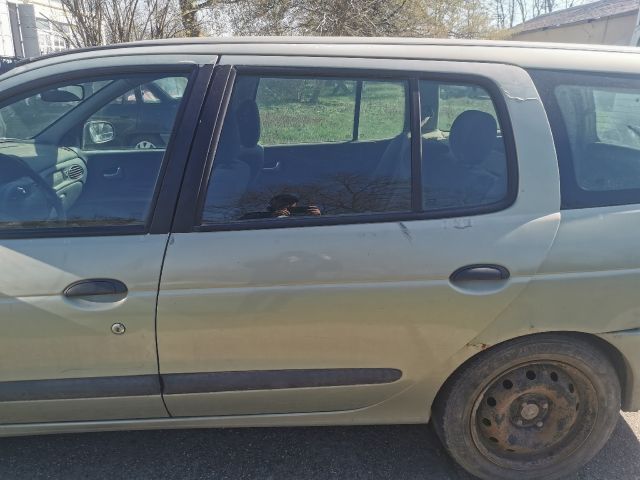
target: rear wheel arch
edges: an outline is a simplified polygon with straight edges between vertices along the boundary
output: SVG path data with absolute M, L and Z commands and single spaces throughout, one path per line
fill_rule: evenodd
M 604 353 L 615 367 L 618 378 L 620 384 L 623 403 L 623 410 L 629 406 L 631 393 L 630 389 L 633 382 L 633 375 L 632 370 L 628 362 L 622 353 L 613 345 L 604 339 L 595 334 L 573 331 L 551 331 L 549 332 L 540 332 L 513 337 L 490 346 L 482 345 L 482 350 L 472 355 L 454 369 L 447 377 L 440 387 L 432 402 L 431 407 L 432 409 L 448 386 L 455 378 L 457 374 L 478 358 L 486 354 L 497 346 L 504 345 L 517 340 L 543 335 L 546 336 L 556 336 L 560 338 L 574 338 L 581 339 Z
M 511 478 L 515 472 L 520 472 L 523 478 L 563 478 L 579 469 L 600 450 L 611 434 L 619 416 L 621 397 L 626 389 L 628 369 L 621 353 L 606 341 L 594 335 L 575 332 L 544 332 L 516 337 L 484 349 L 461 364 L 442 385 L 432 405 L 432 423 L 446 450 L 467 470 L 484 479 Z

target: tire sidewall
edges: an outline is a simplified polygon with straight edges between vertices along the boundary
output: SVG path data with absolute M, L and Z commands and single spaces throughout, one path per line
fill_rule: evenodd
M 569 474 L 590 460 L 606 443 L 616 425 L 620 408 L 620 388 L 617 374 L 605 355 L 586 342 L 563 338 L 549 338 L 537 338 L 535 342 L 522 341 L 496 347 L 473 359 L 456 377 L 441 408 L 441 423 L 436 429 L 450 453 L 465 469 L 482 478 L 512 478 L 516 476 L 521 479 L 538 478 L 553 479 Z M 490 383 L 504 373 L 519 365 L 537 361 L 556 361 L 569 364 L 581 371 L 590 380 L 596 392 L 598 404 L 598 413 L 590 434 L 572 453 L 559 462 L 542 468 L 527 470 L 514 470 L 498 466 L 483 455 L 477 447 L 472 436 L 473 411 L 478 398 Z

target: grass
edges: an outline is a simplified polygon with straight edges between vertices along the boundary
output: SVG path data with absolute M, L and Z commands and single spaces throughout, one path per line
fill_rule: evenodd
M 438 123 L 439 130 L 447 132 L 451 130 L 451 126 L 458 115 L 468 110 L 479 110 L 490 114 L 496 117 L 495 109 L 491 100 L 489 99 L 463 97 L 461 98 L 440 99 L 440 105 Z
M 259 89 L 257 98 L 262 118 L 261 144 L 267 145 L 305 143 L 340 142 L 352 140 L 355 104 L 355 82 L 344 82 L 348 90 L 335 93 L 335 80 L 320 80 L 320 93 L 316 101 L 309 101 L 308 92 L 302 92 L 300 96 L 273 94 L 274 90 L 285 88 L 285 82 L 291 86 L 292 80 L 269 79 L 268 91 Z M 362 95 L 359 137 L 364 140 L 390 138 L 400 133 L 404 123 L 405 102 L 403 84 L 397 83 L 365 82 Z
M 352 141 L 355 104 L 355 81 L 281 79 L 262 79 L 257 97 L 262 119 L 261 144 L 268 145 L 311 143 Z M 358 140 L 371 140 L 392 138 L 402 132 L 405 122 L 405 86 L 403 82 L 383 82 L 365 81 L 363 87 Z M 496 115 L 490 98 L 476 95 L 440 98 L 438 129 L 448 132 L 455 118 L 464 111 L 474 109 Z

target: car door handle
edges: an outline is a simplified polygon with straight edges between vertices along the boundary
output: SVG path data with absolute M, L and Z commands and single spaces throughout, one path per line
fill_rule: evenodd
M 128 293 L 128 288 L 123 282 L 113 279 L 87 279 L 74 282 L 65 288 L 63 292 L 63 295 L 69 298 L 103 295 L 114 295 L 123 296 Z
M 277 161 L 274 166 L 270 167 L 263 167 L 262 170 L 265 171 L 269 172 L 270 171 L 277 171 L 279 170 L 281 165 L 279 161 Z
M 474 281 L 502 281 L 506 280 L 510 277 L 510 273 L 508 269 L 500 265 L 484 264 L 478 264 L 476 265 L 470 265 L 460 268 L 451 274 L 450 279 L 451 283 L 456 283 Z
M 103 177 L 106 179 L 114 179 L 122 177 L 122 169 L 121 167 L 117 167 L 117 168 L 103 172 Z

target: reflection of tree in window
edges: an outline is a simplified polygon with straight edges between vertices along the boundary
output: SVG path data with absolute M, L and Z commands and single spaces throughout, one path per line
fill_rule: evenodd
M 219 204 L 206 203 L 204 216 L 209 222 L 234 221 L 253 213 L 266 211 L 272 198 L 286 193 L 298 196 L 300 205 L 316 205 L 320 210 L 322 215 L 347 215 L 384 212 L 405 211 L 410 210 L 410 185 L 407 179 L 392 180 L 386 177 L 372 177 L 368 173 L 342 172 L 323 176 L 305 183 L 295 185 L 284 183 L 270 186 L 260 189 L 250 189 L 236 202 L 229 204 L 222 199 Z

